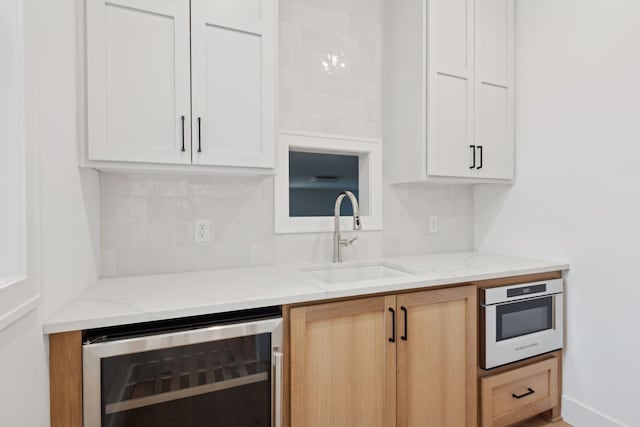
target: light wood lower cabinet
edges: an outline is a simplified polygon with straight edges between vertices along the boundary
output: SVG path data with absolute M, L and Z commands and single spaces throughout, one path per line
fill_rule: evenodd
M 477 415 L 477 394 L 475 381 L 477 357 L 476 332 L 476 314 L 477 306 L 474 287 L 455 288 L 398 295 L 397 304 L 400 309 L 400 328 L 404 338 L 404 324 L 408 326 L 406 338 L 399 341 L 397 351 L 397 381 L 398 387 L 397 418 L 399 427 L 459 427 L 476 425 Z
M 290 400 L 292 427 L 366 427 L 385 426 L 456 427 L 475 426 L 477 422 L 477 393 L 476 292 L 473 286 L 460 287 L 292 308 L 290 312 Z
M 291 310 L 291 417 L 293 426 L 393 426 L 395 421 L 395 394 L 396 388 L 395 365 L 396 360 L 395 345 L 387 339 L 392 335 L 392 320 L 389 309 L 395 308 L 395 297 L 381 297 L 295 308 Z
M 481 378 L 481 414 L 483 427 L 505 426 L 510 425 L 556 407 L 560 404 L 559 383 L 559 359 L 554 356 L 542 361 L 494 375 Z

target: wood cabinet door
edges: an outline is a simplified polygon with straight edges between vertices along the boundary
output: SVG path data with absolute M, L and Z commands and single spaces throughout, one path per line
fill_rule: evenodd
M 395 306 L 395 296 L 389 296 L 295 308 L 290 312 L 291 427 L 388 427 L 395 426 L 396 372 L 396 344 L 390 340 L 394 333 L 392 329 Z
M 477 335 L 476 326 L 477 300 L 475 286 L 461 287 L 397 295 L 398 319 L 397 377 L 397 419 L 399 427 L 465 427 L 477 425 Z
M 475 125 L 475 143 L 479 149 L 477 162 L 482 167 L 476 170 L 478 177 L 493 179 L 512 179 L 514 174 L 514 29 L 515 14 L 514 0 L 476 0 L 475 14 L 476 18 L 476 40 Z M 482 156 L 480 160 L 480 149 Z
M 191 0 L 192 81 L 193 133 L 193 164 L 207 165 L 272 168 L 275 164 L 276 116 L 276 81 L 278 77 L 276 65 L 277 15 L 277 0 Z
M 474 144 L 473 122 L 474 64 L 474 0 L 429 0 L 427 4 L 426 22 L 427 40 L 426 104 L 427 118 L 427 174 L 431 176 L 462 177 L 472 177 L 475 171 L 470 168 L 473 162 L 472 150 L 469 146 Z
M 191 164 L 190 109 L 189 0 L 87 0 L 87 79 L 88 101 L 88 156 L 89 160 L 180 164 Z

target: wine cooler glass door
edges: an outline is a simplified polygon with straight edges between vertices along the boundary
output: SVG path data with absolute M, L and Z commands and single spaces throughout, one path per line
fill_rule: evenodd
M 233 426 L 268 427 L 272 425 L 274 402 L 272 380 L 280 374 L 274 372 L 274 352 L 281 344 L 281 318 L 263 321 L 234 325 L 217 326 L 189 331 L 88 345 L 84 346 L 85 362 L 85 425 L 153 427 L 173 426 L 196 427 L 229 427 Z

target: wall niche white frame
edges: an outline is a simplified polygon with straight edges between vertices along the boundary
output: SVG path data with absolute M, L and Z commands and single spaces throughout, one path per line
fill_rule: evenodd
M 274 208 L 275 230 L 276 234 L 301 233 L 322 233 L 334 231 L 334 216 L 318 217 L 289 217 L 289 150 L 315 153 L 345 155 L 357 155 L 359 159 L 359 201 L 363 231 L 383 230 L 382 140 L 373 139 L 285 130 L 280 130 L 278 144 L 278 160 L 277 173 L 275 177 L 275 204 Z M 351 230 L 353 226 L 351 217 L 342 216 L 341 221 L 341 230 L 346 231 Z

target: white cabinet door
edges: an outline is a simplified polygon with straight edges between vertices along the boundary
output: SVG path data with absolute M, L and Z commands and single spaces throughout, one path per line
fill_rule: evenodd
M 514 0 L 476 0 L 476 46 L 475 143 L 478 147 L 477 161 L 480 168 L 476 172 L 478 177 L 490 179 L 512 179 L 514 170 L 514 96 L 513 91 L 514 69 Z
M 276 31 L 277 13 L 276 0 L 192 0 L 192 50 L 193 164 L 250 167 L 274 167 L 276 102 Z
M 88 136 L 88 156 L 90 160 L 161 163 L 191 163 L 190 130 L 189 0 L 87 0 Z
M 470 168 L 472 160 L 470 145 L 473 145 L 474 46 L 474 0 L 429 0 L 428 5 L 426 26 L 427 54 L 427 175 L 432 176 L 471 177 L 473 172 Z

